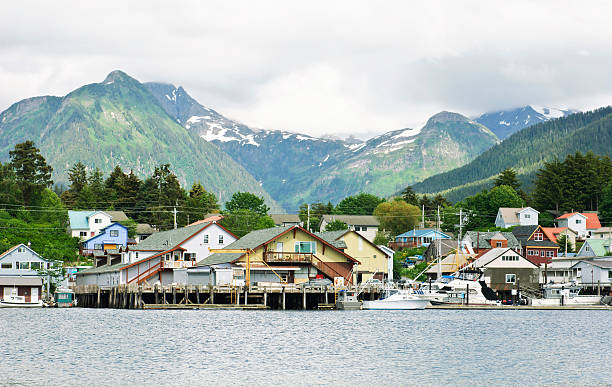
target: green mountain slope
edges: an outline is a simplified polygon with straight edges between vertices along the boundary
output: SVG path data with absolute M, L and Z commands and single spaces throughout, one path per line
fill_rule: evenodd
M 34 141 L 50 164 L 54 167 L 54 180 L 62 182 L 67 182 L 67 170 L 78 160 L 90 167 L 98 167 L 108 174 L 116 164 L 141 176 L 150 174 L 157 164 L 169 163 L 184 186 L 198 180 L 209 190 L 218 195 L 222 201 L 228 199 L 235 191 L 248 191 L 263 195 L 269 204 L 276 204 L 250 174 L 216 146 L 205 141 L 188 131 L 167 114 L 148 90 L 138 81 L 119 71 L 113 71 L 103 82 L 84 86 L 63 97 L 37 97 L 18 102 L 0 114 L 0 159 L 5 162 L 9 157 L 8 152 L 15 144 L 30 139 Z
M 317 178 L 314 183 L 300 194 L 297 199 L 303 199 L 327 201 L 336 201 L 345 196 L 363 191 L 383 196 L 388 196 L 404 188 L 409 184 L 440 172 L 455 168 L 472 160 L 478 155 L 498 142 L 497 137 L 485 127 L 459 114 L 447 112 L 442 112 L 432 116 L 421 130 L 412 130 L 408 129 L 390 132 L 369 140 L 364 147 L 354 150 L 354 154 L 342 162 L 332 166 Z
M 605 107 L 590 112 L 580 113 L 534 125 L 517 132 L 499 144 L 486 151 L 471 162 L 459 168 L 428 178 L 412 187 L 418 192 L 430 193 L 443 192 L 451 201 L 457 201 L 491 186 L 493 177 L 506 168 L 514 168 L 518 173 L 518 177 L 529 190 L 536 172 L 544 163 L 557 157 L 562 160 L 570 153 L 591 151 L 601 155 L 612 155 L 612 107 Z

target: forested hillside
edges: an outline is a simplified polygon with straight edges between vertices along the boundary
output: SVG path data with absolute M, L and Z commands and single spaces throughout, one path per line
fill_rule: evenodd
M 504 169 L 511 168 L 517 171 L 518 177 L 525 189 L 530 190 L 537 170 L 542 167 L 546 161 L 565 158 L 568 154 L 591 151 L 600 155 L 612 155 L 612 107 L 605 107 L 590 112 L 578 113 L 562 118 L 541 123 L 521 130 L 499 144 L 491 148 L 464 166 L 429 178 L 412 186 L 416 192 L 434 193 L 441 192 L 452 201 L 457 201 L 474 194 L 492 185 L 492 178 Z

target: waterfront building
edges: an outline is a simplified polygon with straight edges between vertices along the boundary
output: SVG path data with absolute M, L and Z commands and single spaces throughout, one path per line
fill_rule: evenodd
M 551 261 L 552 259 L 557 257 L 559 246 L 554 242 L 550 240 L 548 235 L 540 225 L 532 225 L 530 226 L 517 226 L 512 229 L 512 234 L 514 235 L 521 245 L 519 253 L 537 264 L 543 264 Z
M 125 250 L 107 250 L 107 262 L 103 265 L 77 273 L 77 285 L 84 285 L 95 284 L 101 286 L 113 286 L 121 284 L 141 284 L 145 282 L 166 284 L 177 283 L 185 283 L 185 269 L 196 266 L 197 261 L 206 258 L 211 254 L 209 249 L 219 249 L 227 246 L 237 240 L 236 236 L 216 222 L 209 222 L 156 233 L 152 235 L 134 247 L 129 247 Z
M 342 230 L 335 231 L 316 233 L 316 235 L 330 243 L 360 262 L 353 270 L 353 283 L 359 284 L 370 279 L 386 280 L 393 276 L 392 269 L 389 273 L 388 257 L 385 251 L 384 251 L 361 235 L 353 230 Z
M 0 288 L 0 297 L 8 296 L 14 286 L 19 290 L 18 296 L 26 296 L 26 303 L 31 299 L 36 299 L 32 302 L 37 302 L 42 293 L 42 280 L 40 276 L 43 271 L 51 268 L 54 263 L 43 258 L 26 244 L 19 244 L 0 254 Z
M 35 303 L 39 301 L 42 295 L 42 278 L 33 276 L 28 277 L 8 276 L 0 276 L 0 300 L 8 300 L 10 295 L 14 293 L 15 289 L 18 296 L 23 296 L 26 303 Z
M 120 247 L 126 247 L 128 244 L 128 228 L 119 223 L 111 223 L 111 224 L 101 229 L 98 234 L 85 240 L 81 243 L 82 255 L 88 255 L 93 254 L 94 251 L 99 251 L 114 250 Z
M 593 288 L 598 287 L 602 287 L 607 288 L 610 292 L 612 284 L 612 257 L 597 257 L 597 258 L 586 260 L 582 260 L 576 263 L 572 267 L 576 280 L 580 284 L 590 286 Z
M 217 252 L 198 262 L 197 268 L 187 270 L 189 284 L 207 284 L 220 285 L 224 281 L 233 281 L 238 284 L 244 284 L 246 277 L 247 255 L 244 251 L 249 250 L 248 259 L 250 263 L 250 284 L 269 283 L 299 284 L 317 278 L 325 277 L 338 284 L 342 283 L 346 284 L 353 283 L 353 270 L 360 262 L 335 246 L 341 246 L 340 242 L 331 243 L 299 226 L 284 226 L 252 231 L 227 247 L 228 253 Z

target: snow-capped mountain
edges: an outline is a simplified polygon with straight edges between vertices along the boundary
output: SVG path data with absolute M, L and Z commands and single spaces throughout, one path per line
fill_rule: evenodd
M 146 85 L 167 112 L 187 129 L 218 146 L 251 173 L 268 193 L 288 211 L 295 211 L 300 203 L 317 201 L 336 202 L 345 197 L 364 191 L 387 197 L 408 185 L 438 172 L 446 171 L 464 164 L 497 142 L 497 137 L 483 126 L 457 113 L 442 112 L 432 117 L 425 126 L 413 129 L 407 128 L 391 131 L 365 141 L 350 137 L 344 140 L 328 136 L 322 138 L 279 130 L 254 129 L 229 119 L 211 109 L 201 105 L 187 94 L 184 89 L 165 84 L 150 83 Z
M 560 118 L 574 113 L 577 111 L 528 105 L 523 107 L 511 110 L 507 110 L 484 113 L 475 120 L 487 127 L 492 131 L 502 140 L 508 137 L 514 133 L 526 127 L 552 119 Z

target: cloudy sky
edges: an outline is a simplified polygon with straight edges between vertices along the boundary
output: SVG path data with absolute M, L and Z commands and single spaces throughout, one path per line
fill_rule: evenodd
M 227 116 L 256 127 L 291 130 L 315 135 L 330 134 L 366 136 L 394 129 L 419 126 L 432 114 L 445 109 L 469 115 L 530 104 L 585 109 L 612 104 L 612 22 L 612 4 L 608 1 L 397 1 L 374 2 L 286 1 L 223 1 L 213 2 L 99 1 L 97 6 L 83 1 L 16 1 L 3 3 L 0 18 L 0 111 L 23 98 L 39 95 L 63 95 L 84 84 L 102 81 L 108 72 L 119 68 L 141 81 L 161 81 L 183 86 L 199 102 Z

